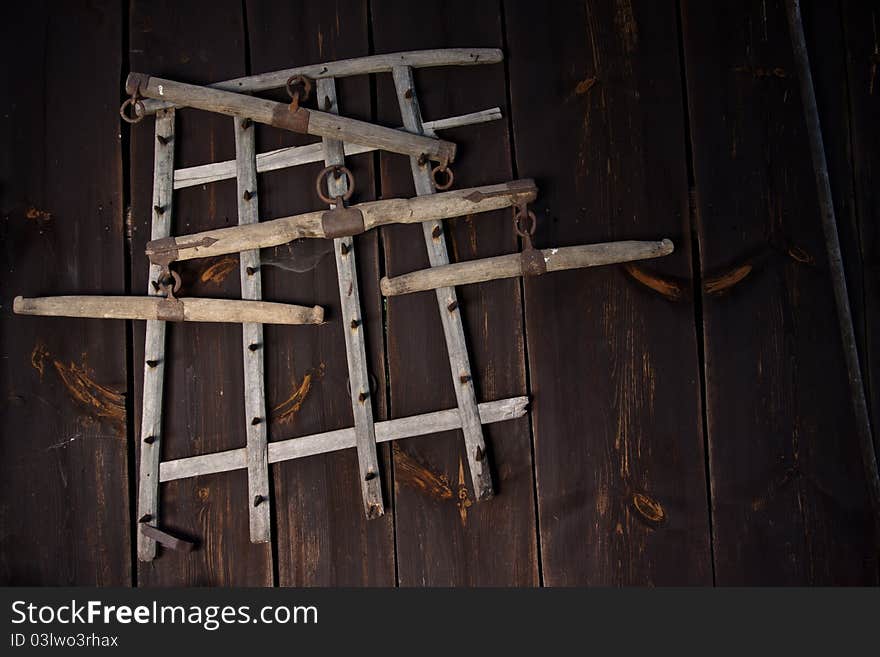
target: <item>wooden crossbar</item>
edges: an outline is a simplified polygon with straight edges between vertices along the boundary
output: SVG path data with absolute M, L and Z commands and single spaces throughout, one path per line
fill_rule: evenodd
M 480 48 L 468 49 L 451 49 L 425 50 L 383 54 L 304 66 L 239 78 L 211 84 L 210 88 L 240 92 L 257 92 L 282 88 L 291 77 L 301 75 L 314 79 L 348 77 L 358 75 L 390 72 L 394 66 L 408 66 L 414 68 L 448 66 L 460 66 L 498 63 L 504 60 L 501 49 Z M 150 99 L 143 101 L 143 114 L 152 114 L 159 110 L 174 107 L 171 102 Z

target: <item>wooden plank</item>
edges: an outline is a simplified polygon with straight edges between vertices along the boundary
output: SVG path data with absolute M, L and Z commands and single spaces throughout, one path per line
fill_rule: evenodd
M 442 66 L 461 66 L 499 62 L 503 59 L 500 49 L 465 48 L 460 49 L 425 50 L 368 56 L 285 69 L 212 84 L 211 88 L 243 92 L 255 92 L 281 88 L 285 86 L 290 77 L 301 75 L 314 79 L 335 78 L 386 72 L 390 72 L 394 65 L 403 65 L 415 68 Z M 145 112 L 152 113 L 170 105 L 156 100 L 144 101 Z
M 157 320 L 147 321 L 144 336 L 143 379 L 140 432 L 136 437 L 139 453 L 137 523 L 157 527 L 159 522 L 159 467 L 164 440 L 163 427 L 163 410 L 166 357 L 166 322 Z M 173 213 L 173 184 L 176 111 L 172 109 L 161 111 L 155 118 L 151 218 L 150 229 L 151 239 L 161 239 L 170 236 Z M 150 561 L 157 556 L 157 543 L 148 533 L 137 531 L 137 555 L 139 561 Z M 147 286 L 147 295 L 161 296 L 156 284 L 163 275 L 161 266 L 150 263 Z
M 334 138 L 383 150 L 419 157 L 423 155 L 434 161 L 451 163 L 455 157 L 455 145 L 450 142 L 418 135 L 375 124 L 300 106 L 294 108 L 288 103 L 257 98 L 249 95 L 230 92 L 184 83 L 147 74 L 133 72 L 129 74 L 126 83 L 126 92 L 152 98 L 166 98 L 173 102 L 193 108 L 235 116 L 250 118 L 256 122 L 303 134 Z
M 537 190 L 532 180 L 520 180 L 506 183 L 469 188 L 414 198 L 391 198 L 350 205 L 361 214 L 359 225 L 349 226 L 351 234 L 359 234 L 376 227 L 393 223 L 420 223 L 476 214 L 529 202 L 535 198 Z M 324 220 L 327 210 L 322 210 L 264 221 L 253 225 L 223 228 L 148 243 L 145 252 L 153 262 L 180 261 L 229 254 L 248 249 L 278 246 L 300 238 L 324 238 L 338 235 L 341 230 L 325 227 Z
M 816 191 L 783 2 L 728 3 L 711 9 L 696 1 L 683 4 L 684 41 L 697 197 L 699 249 L 706 290 L 703 297 L 706 362 L 708 438 L 712 485 L 715 573 L 718 584 L 832 584 L 876 582 L 877 566 L 864 477 L 854 432 L 853 418 L 818 209 Z M 827 24 L 840 25 L 836 10 L 821 23 L 823 33 Z M 837 91 L 843 71 L 838 50 Z M 734 288 L 723 283 L 739 279 Z
M 533 210 L 539 218 L 535 243 L 561 246 L 614 239 L 673 239 L 677 252 L 654 262 L 623 268 L 574 271 L 524 281 L 527 336 L 544 583 L 548 585 L 613 585 L 712 584 L 710 541 L 702 439 L 698 357 L 691 297 L 685 123 L 677 47 L 676 3 L 645 0 L 631 3 L 505 3 L 513 128 L 518 171 L 542 181 L 541 195 Z
M 316 162 L 323 161 L 323 143 L 289 147 L 257 154 L 256 159 L 257 172 L 261 173 Z M 205 184 L 235 177 L 235 160 L 230 160 L 223 162 L 216 162 L 175 170 L 174 188 L 176 189 Z M 426 135 L 436 136 L 436 131 L 497 120 L 503 118 L 498 107 L 425 123 L 424 127 Z M 376 151 L 374 148 L 353 144 L 344 144 L 344 155 L 353 155 Z
M 428 440 L 403 441 L 394 449 L 395 505 L 399 583 L 403 585 L 534 585 L 538 583 L 536 528 L 528 422 L 524 419 L 483 427 L 487 459 L 498 495 L 489 502 L 476 504 L 468 470 L 469 458 L 460 431 L 431 436 Z M 388 354 L 392 410 L 395 417 L 457 406 L 455 389 L 460 383 L 445 375 L 449 364 L 435 293 L 387 299 Z M 526 394 L 520 284 L 508 279 L 460 289 L 456 294 L 468 342 L 476 398 L 484 401 Z M 392 52 L 414 47 L 453 47 L 471 44 L 498 48 L 502 42 L 498 5 L 459 2 L 415 3 L 395 1 L 371 4 L 375 51 Z M 416 93 L 425 120 L 498 104 L 506 116 L 504 66 L 494 65 L 452 69 L 422 69 L 417 72 Z M 507 127 L 502 121 L 449 131 L 445 136 L 459 144 L 463 156 L 454 167 L 457 188 L 512 180 Z M 518 250 L 509 210 L 497 211 L 476 221 L 467 216 L 446 223 L 444 235 L 452 262 L 494 256 Z M 421 227 L 397 226 L 382 229 L 387 275 L 392 276 L 428 266 Z M 382 195 L 412 195 L 412 171 L 406 159 L 381 155 Z M 377 77 L 378 121 L 390 125 L 400 122 L 400 110 L 392 78 Z
M 490 469 L 485 458 L 486 448 L 480 423 L 467 344 L 455 289 L 451 287 L 440 287 L 436 291 L 439 314 L 444 331 L 451 375 L 459 409 L 472 489 L 477 502 L 490 499 L 494 494 Z M 393 74 L 395 88 L 405 128 L 416 134 L 423 134 L 422 117 L 415 89 L 415 81 L 410 67 L 394 67 Z M 442 220 L 421 223 L 430 267 L 441 267 L 450 265 Z M 419 157 L 411 157 L 410 162 L 415 190 L 419 196 L 434 195 L 436 191 L 431 177 L 430 162 L 421 162 Z
M 333 243 L 337 272 L 342 322 L 349 329 L 344 331 L 352 409 L 360 473 L 361 489 L 365 512 L 368 518 L 375 518 L 384 514 L 381 478 L 376 447 L 376 443 L 365 341 L 356 264 L 356 254 L 353 242 L 350 238 L 334 238 Z M 335 80 L 331 77 L 317 80 L 316 89 L 321 106 L 328 112 L 335 114 L 339 111 Z M 323 138 L 324 164 L 341 166 L 345 164 L 343 141 Z M 328 197 L 340 198 L 349 191 L 347 177 L 330 174 L 326 180 Z M 338 207 L 331 203 L 331 208 Z
M 262 322 L 251 322 L 242 325 L 245 430 L 247 438 L 248 501 L 251 543 L 271 542 L 271 502 L 268 460 L 268 447 L 264 368 L 264 343 Z M 233 122 L 236 153 L 238 216 L 239 226 L 258 223 L 258 192 L 255 137 L 255 129 L 251 123 L 235 118 Z M 259 249 L 240 252 L 239 259 L 241 293 L 242 299 L 257 300 L 262 299 L 261 271 Z
M 272 585 L 271 545 L 250 543 L 249 515 L 241 501 L 249 499 L 246 471 L 218 474 L 205 481 L 194 479 L 163 484 L 160 491 L 162 531 L 196 540 L 197 549 L 189 553 L 165 551 L 152 562 L 138 564 L 139 586 L 233 585 Z M 247 442 L 241 428 L 245 426 L 241 327 L 233 324 L 175 324 L 168 332 L 162 454 L 164 460 L 243 447 Z M 230 1 L 210 2 L 204 1 L 188 3 L 133 3 L 130 8 L 130 67 L 169 77 L 198 81 L 209 81 L 245 75 L 242 4 Z M 148 234 L 154 136 L 150 119 L 131 128 L 131 173 L 132 195 L 131 224 L 132 281 L 135 289 L 146 288 L 146 259 L 142 257 Z M 178 111 L 174 145 L 176 162 L 183 167 L 207 161 L 235 158 L 234 135 L 228 118 L 188 109 Z M 175 231 L 198 231 L 237 223 L 237 186 L 230 181 L 202 188 L 177 191 L 174 198 Z M 184 279 L 181 294 L 237 300 L 241 297 L 237 256 L 226 260 L 174 266 Z M 134 323 L 134 362 L 142 362 L 143 325 Z M 139 411 L 140 391 L 135 390 L 135 408 Z M 312 302 L 306 294 L 294 301 Z
M 376 521 L 364 518 L 357 456 L 354 449 L 272 465 L 276 499 L 285 503 L 276 505 L 278 583 L 285 586 L 391 586 L 395 584 L 393 517 L 389 512 Z M 264 293 L 279 301 L 309 301 L 327 307 L 327 322 L 324 326 L 290 331 L 282 327 L 266 327 L 267 352 L 273 356 L 266 364 L 270 441 L 353 427 L 344 331 L 341 315 L 337 271 L 330 241 L 307 240 L 263 251 Z M 365 0 L 344 0 L 334 3 L 312 0 L 296 3 L 277 3 L 248 0 L 247 5 L 252 72 L 276 71 L 297 62 L 329 61 L 369 54 Z M 378 239 L 375 230 L 354 238 L 374 415 L 381 420 L 386 409 L 382 307 L 379 291 Z M 267 173 L 261 177 L 261 212 L 264 218 L 327 208 L 315 195 L 314 181 L 323 164 Z M 347 116 L 372 122 L 369 78 L 363 76 L 338 81 L 339 101 Z M 367 154 L 347 158 L 347 164 L 357 179 L 354 203 L 374 198 L 373 158 Z M 257 140 L 259 150 L 265 151 L 307 143 L 303 137 L 258 125 Z M 388 446 L 379 448 L 381 472 L 389 473 Z M 273 98 L 284 101 L 286 93 L 278 92 Z M 385 500 L 391 499 L 386 477 Z
M 37 320 L 12 316 L 10 302 L 15 294 L 33 295 L 96 290 L 125 294 L 122 171 L 117 110 L 121 65 L 122 13 L 120 3 L 96 1 L 86 13 L 77 3 L 28 3 L 8 9 L 0 28 L 0 51 L 6 64 L 0 76 L 5 92 L 0 99 L 0 178 L 2 182 L 0 235 L 3 251 L 0 381 L 4 393 L 0 411 L 0 584 L 7 586 L 128 586 L 131 580 L 126 393 L 125 325 L 119 323 Z M 69 98 L 79 98 L 74 112 L 56 111 Z M 89 93 L 83 94 L 82 71 L 89 73 Z
M 863 368 L 868 387 L 868 394 L 876 448 L 880 448 L 880 440 L 877 435 L 880 416 L 880 338 L 880 280 L 877 274 L 877 245 L 880 241 L 880 195 L 875 178 L 880 166 L 880 71 L 880 40 L 875 29 L 867 30 L 866 26 L 880 25 L 880 5 L 875 1 L 866 3 L 847 0 L 841 5 L 850 119 L 855 202 L 852 225 L 843 224 L 842 233 L 845 261 L 849 266 L 847 276 L 852 291 L 854 282 L 861 282 L 863 287 L 853 294 L 856 300 L 853 305 L 857 330 L 862 333 L 861 348 Z M 823 117 L 827 114 L 822 105 L 821 81 L 825 79 L 834 90 L 839 90 L 839 85 L 830 85 L 835 79 L 833 74 L 820 77 L 819 100 Z M 812 31 L 813 36 L 822 34 L 819 24 L 821 17 L 812 21 L 816 26 Z M 834 157 L 835 150 L 831 149 L 830 157 Z M 835 199 L 841 195 L 835 191 Z
M 269 463 L 276 463 L 356 447 L 356 434 L 353 427 L 269 443 Z M 376 443 L 434 434 L 460 428 L 460 418 L 456 408 L 375 423 Z M 167 461 L 161 463 L 160 476 L 162 482 L 237 469 L 246 468 L 246 449 L 240 448 L 222 452 Z M 502 422 L 522 417 L 528 405 L 528 397 L 518 397 L 492 402 L 485 402 L 479 405 L 480 419 L 483 424 Z
M 457 286 L 528 275 L 528 262 L 523 258 L 529 254 L 522 253 L 434 267 L 390 278 L 384 277 L 379 285 L 384 296 L 392 296 L 440 288 L 446 286 Z M 607 265 L 666 256 L 673 252 L 672 242 L 668 240 L 656 241 L 639 241 L 631 240 L 597 244 L 534 250 L 539 254 L 547 273 Z

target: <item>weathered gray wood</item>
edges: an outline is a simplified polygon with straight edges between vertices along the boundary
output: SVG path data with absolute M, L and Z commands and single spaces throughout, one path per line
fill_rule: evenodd
M 322 142 L 303 146 L 294 146 L 277 149 L 256 155 L 256 165 L 258 173 L 272 171 L 322 161 L 324 156 Z M 184 168 L 176 169 L 174 177 L 174 190 L 211 183 L 236 177 L 236 160 L 229 160 Z M 437 136 L 436 131 L 494 121 L 502 118 L 501 109 L 497 107 L 490 109 L 424 123 L 425 134 L 433 137 Z M 348 156 L 375 151 L 375 148 L 354 144 L 344 144 L 344 155 Z
M 524 275 L 522 255 L 518 253 L 428 268 L 391 278 L 383 277 L 380 286 L 383 296 L 393 296 L 446 287 L 464 285 Z M 625 241 L 546 249 L 540 250 L 547 272 L 592 267 L 660 257 L 673 253 L 673 244 L 669 239 L 658 241 Z
M 304 66 L 250 76 L 211 84 L 210 88 L 241 92 L 257 92 L 284 87 L 290 77 L 301 75 L 314 79 L 348 77 L 358 75 L 390 72 L 394 66 L 408 66 L 414 68 L 446 66 L 459 66 L 498 63 L 504 60 L 501 50 L 486 48 L 460 49 L 425 50 L 383 54 Z M 173 103 L 152 99 L 144 101 L 144 114 L 151 114 L 161 109 L 173 107 Z
M 336 263 L 342 321 L 344 329 L 350 392 L 362 493 L 365 513 L 368 518 L 378 518 L 384 514 L 381 478 L 378 459 L 365 343 L 364 326 L 360 301 L 354 241 L 352 237 L 334 238 L 334 251 Z M 325 110 L 331 113 L 338 113 L 338 102 L 334 78 L 321 78 L 316 83 L 319 98 L 328 105 Z M 345 164 L 343 142 L 325 137 L 323 141 L 325 166 Z M 344 195 L 348 190 L 347 177 L 328 175 L 327 180 L 328 195 L 333 198 Z
M 271 542 L 271 507 L 267 442 L 267 427 L 264 373 L 263 324 L 252 322 L 242 324 L 245 422 L 248 481 L 249 530 L 251 543 Z M 254 125 L 233 117 L 235 140 L 237 173 L 238 213 L 239 226 L 258 223 L 258 208 L 255 134 Z M 241 299 L 260 300 L 262 295 L 259 249 L 240 252 Z
M 323 308 L 319 306 L 312 307 L 260 301 L 195 298 L 179 298 L 174 303 L 160 297 L 93 296 L 66 296 L 31 298 L 17 297 L 14 301 L 14 310 L 17 314 L 30 315 L 108 319 L 157 320 L 169 321 L 234 323 L 251 322 L 292 325 L 307 324 L 319 324 L 323 322 Z M 169 304 L 175 305 L 170 312 L 178 316 L 169 316 Z
M 519 180 L 513 182 L 445 192 L 408 199 L 387 199 L 352 205 L 361 212 L 365 231 L 378 226 L 394 223 L 434 222 L 424 224 L 429 234 L 438 224 L 436 220 L 466 215 L 473 215 L 533 201 L 538 193 L 532 180 Z M 247 226 L 234 226 L 171 238 L 172 241 L 152 242 L 147 244 L 146 253 L 153 262 L 162 259 L 179 261 L 233 253 L 251 249 L 277 246 L 299 238 L 326 238 L 322 222 L 324 210 L 270 220 Z M 445 242 L 431 238 L 433 242 L 439 242 L 445 254 Z
M 276 463 L 356 447 L 355 428 L 348 428 L 269 443 L 269 463 Z M 377 443 L 439 433 L 459 429 L 461 425 L 458 409 L 451 409 L 379 422 L 374 424 Z M 162 482 L 246 468 L 246 449 L 241 448 L 210 454 L 166 461 L 161 464 L 160 477 Z M 528 397 L 516 397 L 490 402 L 480 403 L 478 408 L 482 425 L 521 418 L 525 413 L 529 402 Z
M 165 360 L 165 321 L 147 321 L 145 336 L 143 397 L 141 427 L 139 439 L 140 453 L 138 488 L 138 508 L 137 515 L 142 524 L 157 526 L 159 513 L 159 473 L 162 438 L 162 408 Z M 175 109 L 161 111 L 156 117 L 153 184 L 153 208 L 151 228 L 151 239 L 160 239 L 170 236 L 173 204 Z M 136 531 L 138 560 L 150 561 L 156 557 L 156 542 L 141 531 Z M 151 264 L 147 294 L 159 295 L 152 283 L 159 280 L 162 271 L 159 266 Z
M 418 157 L 424 155 L 429 159 L 441 162 L 452 162 L 455 158 L 455 143 L 414 134 L 316 110 L 309 110 L 299 106 L 295 111 L 291 105 L 258 98 L 252 96 L 183 83 L 139 73 L 130 73 L 126 81 L 126 90 L 131 94 L 137 93 L 145 97 L 167 99 L 185 106 L 244 118 L 294 132 L 332 138 L 397 153 Z
M 457 401 L 473 490 L 476 500 L 490 499 L 494 494 L 491 476 L 487 460 L 483 458 L 486 448 L 479 416 L 466 342 L 455 289 L 449 287 L 436 290 L 439 312 L 445 336 L 453 383 Z M 397 96 L 405 129 L 415 134 L 423 134 L 423 124 L 411 66 L 395 66 L 392 71 Z M 429 221 L 426 216 L 422 227 L 431 267 L 448 265 L 449 261 L 442 223 L 442 217 Z M 418 158 L 412 157 L 411 166 L 417 196 L 430 196 L 436 193 L 427 163 L 420 164 Z

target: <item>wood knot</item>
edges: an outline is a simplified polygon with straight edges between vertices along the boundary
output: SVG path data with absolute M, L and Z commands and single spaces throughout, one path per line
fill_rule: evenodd
M 632 496 L 632 504 L 642 520 L 653 526 L 657 526 L 665 523 L 667 518 L 664 509 L 660 503 L 643 493 L 634 493 Z

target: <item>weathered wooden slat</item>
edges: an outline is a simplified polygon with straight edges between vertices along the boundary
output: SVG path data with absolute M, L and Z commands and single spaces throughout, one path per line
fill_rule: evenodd
M 123 59 L 120 47 L 126 26 L 122 4 L 113 0 L 97 0 L 92 3 L 24 3 L 7 9 L 0 27 L 3 91 L 0 95 L 0 207 L 3 274 L 0 278 L 0 390 L 0 454 L 0 587 L 44 586 L 123 587 L 132 584 L 130 482 L 131 444 L 127 429 L 128 371 L 124 323 L 34 320 L 13 316 L 10 306 L 14 294 L 36 295 L 85 287 L 125 295 L 125 204 L 117 92 Z M 57 111 L 72 98 L 77 98 L 76 109 Z
M 271 500 L 268 467 L 266 402 L 265 397 L 263 318 L 260 313 L 255 321 L 242 324 L 244 387 L 244 403 L 248 481 L 248 502 L 250 525 L 250 540 L 254 543 L 271 542 Z M 238 217 L 239 226 L 258 223 L 258 206 L 255 131 L 254 126 L 234 117 L 237 179 Z M 262 298 L 260 259 L 259 250 L 253 249 L 239 254 L 241 293 L 242 299 L 258 300 Z
M 350 237 L 334 239 L 334 252 L 337 270 L 341 312 L 344 331 L 349 378 L 349 383 L 360 474 L 360 482 L 365 513 L 368 518 L 376 518 L 384 514 L 381 478 L 377 453 L 366 351 L 358 280 L 357 275 L 355 246 Z M 334 78 L 324 78 L 317 81 L 317 92 L 325 110 L 331 113 L 338 113 L 338 102 Z M 343 142 L 336 140 L 323 138 L 324 164 L 344 166 L 345 161 Z M 327 178 L 327 193 L 332 198 L 340 197 L 348 192 L 348 182 L 345 176 L 337 177 L 331 174 Z
M 386 199 L 356 204 L 350 207 L 361 212 L 364 228 L 350 231 L 358 234 L 379 226 L 394 223 L 422 223 L 430 233 L 439 225 L 438 220 L 466 215 L 474 215 L 530 202 L 536 197 L 537 191 L 532 180 L 520 180 L 512 182 L 451 191 L 407 199 Z M 152 242 L 147 245 L 146 253 L 152 261 L 179 261 L 235 253 L 245 250 L 278 246 L 299 238 L 328 238 L 323 219 L 327 211 L 317 211 L 309 213 L 279 218 L 245 226 L 234 226 Z M 432 243 L 442 241 L 432 237 Z
M 395 586 L 394 517 L 387 505 L 385 516 L 370 521 L 365 515 L 360 486 L 360 472 L 356 450 L 342 450 L 313 458 L 274 463 L 270 469 L 277 502 L 275 511 L 278 583 L 282 586 Z M 327 324 L 311 328 L 266 327 L 267 361 L 267 400 L 270 411 L 270 446 L 273 441 L 354 426 L 344 334 L 349 328 L 342 322 L 337 271 L 332 240 L 304 240 L 262 251 L 264 295 L 273 299 L 300 302 L 307 291 L 309 301 L 327 307 Z M 313 62 L 358 57 L 369 53 L 369 30 L 365 0 L 305 0 L 291 4 L 246 0 L 252 72 L 275 71 L 296 62 Z M 380 272 L 378 231 L 370 231 L 352 238 L 356 249 L 361 311 L 369 364 L 372 411 L 376 420 L 388 418 L 382 298 L 378 290 Z M 323 166 L 323 147 L 315 165 L 267 173 L 260 176 L 261 216 L 276 217 L 328 208 L 315 194 L 315 177 Z M 360 76 L 336 81 L 339 101 L 345 115 L 372 122 L 371 78 Z M 345 158 L 357 181 L 352 203 L 375 199 L 374 156 L 368 153 Z M 258 150 L 263 151 L 304 144 L 304 138 L 294 133 L 257 125 Z M 378 446 L 381 472 L 390 473 L 390 444 Z M 263 25 L 284 31 L 290 38 L 267 38 Z M 392 495 L 389 476 L 383 477 L 385 505 Z M 384 125 L 399 124 L 398 116 Z
M 185 480 L 161 485 L 160 529 L 194 539 L 200 547 L 189 554 L 167 550 L 150 563 L 139 563 L 137 583 L 144 587 L 201 585 L 264 586 L 273 584 L 272 547 L 268 543 L 254 544 L 250 541 L 249 514 L 242 501 L 249 497 L 246 471 L 213 476 L 209 481 Z M 183 323 L 170 328 L 167 334 L 162 459 L 166 460 L 245 446 L 242 357 L 242 329 L 235 324 Z M 186 3 L 159 3 L 135 2 L 130 4 L 130 63 L 135 70 L 151 70 L 170 78 L 192 80 L 221 80 L 246 74 L 241 1 L 233 0 L 194 0 Z M 153 139 L 151 118 L 131 128 L 131 278 L 137 291 L 148 285 L 142 252 L 149 237 Z M 178 166 L 235 158 L 234 134 L 228 117 L 195 111 L 177 112 L 177 128 L 173 143 Z M 204 190 L 192 187 L 174 194 L 174 227 L 197 231 L 238 222 L 236 184 L 228 181 Z M 176 265 L 188 296 L 241 299 L 237 255 L 226 260 L 223 270 L 213 277 L 210 262 Z M 132 323 L 134 363 L 141 363 L 144 322 Z M 325 330 L 323 326 L 266 327 L 298 333 Z M 313 302 L 311 295 L 299 294 L 292 299 L 265 294 L 274 301 Z M 140 393 L 135 393 L 135 412 L 140 408 Z
M 158 525 L 159 511 L 159 466 L 163 440 L 163 397 L 166 357 L 166 325 L 165 321 L 151 320 L 147 322 L 145 335 L 143 388 L 140 432 L 138 442 L 140 453 L 137 518 L 154 527 Z M 174 165 L 175 109 L 161 111 L 156 118 L 155 125 L 151 239 L 162 239 L 170 236 L 173 213 L 173 181 Z M 139 561 L 151 561 L 157 555 L 156 542 L 145 533 L 137 531 L 137 552 Z M 149 268 L 149 281 L 146 293 L 158 297 L 159 293 L 153 283 L 159 280 L 162 274 L 160 265 L 151 264 Z
M 434 267 L 390 278 L 383 277 L 380 288 L 384 296 L 392 296 L 440 288 L 471 284 L 526 275 L 527 268 L 521 253 L 501 256 Z M 658 241 L 626 241 L 539 250 L 547 273 L 655 258 L 668 255 L 673 252 L 673 244 L 669 239 Z
M 878 563 L 864 472 L 855 437 L 856 431 L 825 248 L 816 187 L 784 3 L 755 1 L 711 6 L 691 1 L 682 4 L 683 35 L 696 197 L 697 234 L 702 267 L 707 419 L 716 582 L 720 585 L 831 585 L 877 583 Z M 842 91 L 843 61 L 831 51 L 817 53 L 817 67 L 831 74 L 825 96 L 829 125 L 846 125 L 834 120 L 830 101 L 846 106 Z M 840 24 L 837 3 L 810 3 L 821 17 L 815 24 L 816 44 L 839 37 L 840 31 L 826 26 Z M 843 136 L 832 141 L 839 165 L 831 178 L 846 181 L 849 156 Z
M 455 290 L 447 287 L 436 290 L 440 319 L 443 326 L 452 377 L 460 415 L 471 481 L 475 496 L 478 501 L 491 498 L 494 494 L 491 475 L 485 455 L 486 448 L 479 417 L 473 379 L 464 331 Z M 405 128 L 415 134 L 423 134 L 422 118 L 416 94 L 412 68 L 405 66 L 395 66 L 392 72 L 399 105 Z M 426 216 L 422 228 L 431 267 L 449 265 L 449 260 L 441 219 L 428 221 Z M 418 157 L 412 157 L 410 162 L 415 189 L 418 196 L 436 197 L 428 163 L 420 163 Z
M 256 154 L 257 173 L 261 173 L 323 161 L 323 143 L 316 143 L 303 146 L 293 146 Z M 175 171 L 174 190 L 211 183 L 222 180 L 234 178 L 236 173 L 236 160 L 229 160 L 179 169 Z M 425 135 L 436 137 L 436 131 L 494 121 L 503 118 L 499 107 L 424 123 Z M 375 148 L 354 144 L 344 144 L 344 155 L 349 156 L 375 151 Z
M 501 49 L 477 48 L 470 49 L 456 48 L 454 49 L 425 50 L 383 54 L 298 67 L 244 77 L 208 85 L 212 88 L 230 91 L 255 92 L 270 90 L 284 87 L 289 78 L 300 75 L 314 79 L 347 77 L 351 76 L 390 72 L 394 66 L 406 65 L 415 68 L 449 66 L 463 66 L 481 64 L 498 63 L 504 59 Z M 145 100 L 144 105 L 144 114 L 151 114 L 174 105 L 160 100 Z
M 261 321 L 268 324 L 319 324 L 323 322 L 323 309 L 319 306 L 310 307 L 259 301 L 193 298 L 183 297 L 173 301 L 160 297 L 120 297 L 93 295 L 26 298 L 16 297 L 14 301 L 14 310 L 17 314 L 28 315 L 114 319 L 155 320 L 193 322 L 214 322 L 233 323 Z
M 676 254 L 637 267 L 644 285 L 620 268 L 574 271 L 524 280 L 529 373 L 534 400 L 532 409 L 543 581 L 547 586 L 712 584 L 710 534 L 701 426 L 700 369 L 691 286 L 685 123 L 677 45 L 677 7 L 674 1 L 520 3 L 505 2 L 513 127 L 518 171 L 546 182 L 533 209 L 538 218 L 535 243 L 564 245 L 667 235 L 676 243 Z M 735 190 L 738 195 L 750 195 L 757 187 L 751 183 Z M 729 408 L 741 413 L 736 396 L 725 396 Z M 537 93 L 535 71 L 545 72 Z
M 323 111 L 307 109 L 301 106 L 295 109 L 288 104 L 256 98 L 252 96 L 184 83 L 140 73 L 130 73 L 126 81 L 126 91 L 130 94 L 136 94 L 152 98 L 165 98 L 182 105 L 213 112 L 246 118 L 264 124 L 298 133 L 333 138 L 374 148 L 416 157 L 422 156 L 441 163 L 455 160 L 455 144 L 445 141 L 328 113 Z
M 356 447 L 356 433 L 354 428 L 342 429 L 269 443 L 268 458 L 271 464 Z M 461 428 L 460 417 L 457 408 L 378 422 L 374 424 L 377 443 L 429 435 Z M 160 480 L 164 482 L 245 468 L 247 464 L 247 449 L 241 448 L 211 454 L 184 458 L 163 462 L 160 467 Z M 529 401 L 526 396 L 493 401 L 479 404 L 480 420 L 482 424 L 492 424 L 524 417 Z

